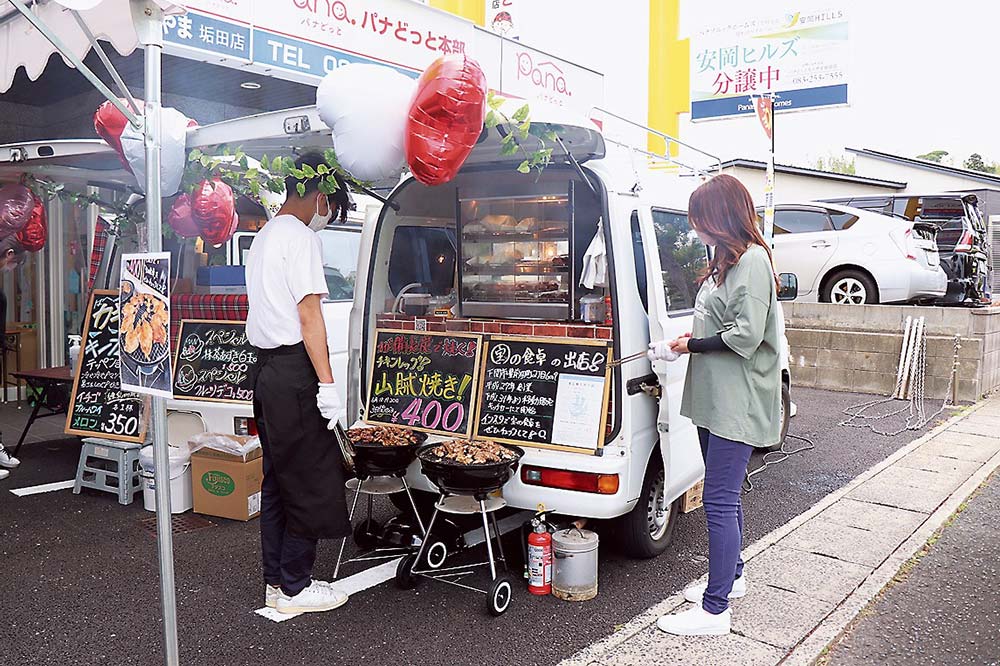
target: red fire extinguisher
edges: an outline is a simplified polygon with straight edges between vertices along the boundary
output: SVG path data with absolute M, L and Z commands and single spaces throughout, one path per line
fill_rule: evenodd
M 543 515 L 531 520 L 533 531 L 528 537 L 528 590 L 531 594 L 540 595 L 546 595 L 551 594 L 552 567 L 552 538 L 549 532 Z

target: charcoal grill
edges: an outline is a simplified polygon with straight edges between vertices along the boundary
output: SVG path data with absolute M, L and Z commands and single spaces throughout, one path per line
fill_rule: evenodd
M 416 451 L 422 471 L 441 491 L 441 496 L 436 504 L 423 542 L 417 552 L 407 555 L 397 564 L 396 583 L 402 589 L 414 589 L 423 577 L 487 595 L 487 610 L 494 616 L 500 616 L 507 611 L 512 601 L 514 580 L 509 572 L 501 541 L 501 534 L 495 513 L 506 506 L 505 500 L 492 494 L 501 489 L 512 476 L 524 451 L 518 447 L 503 445 L 517 456 L 512 461 L 468 465 L 435 456 L 431 452 L 435 445 L 427 445 Z M 439 523 L 441 513 L 457 515 L 481 515 L 484 538 L 487 549 L 487 560 L 453 567 L 443 567 L 450 553 L 446 542 L 433 536 L 435 525 Z M 489 589 L 482 589 L 461 581 L 474 573 L 478 567 L 489 567 L 492 582 Z
M 406 470 L 415 458 L 417 449 L 426 439 L 426 434 L 415 432 L 417 443 L 406 446 L 387 446 L 377 443 L 352 443 L 341 425 L 337 424 L 335 432 L 346 461 L 350 460 L 350 467 L 355 477 L 346 481 L 346 489 L 355 492 L 348 518 L 353 522 L 359 500 L 363 494 L 367 501 L 367 518 L 354 527 L 352 538 L 362 552 L 358 555 L 345 561 L 344 556 L 347 537 L 342 540 L 333 577 L 337 578 L 342 564 L 346 563 L 385 560 L 410 553 L 425 540 L 426 532 L 423 522 L 405 477 Z M 402 533 L 402 524 L 399 520 L 392 524 L 380 525 L 373 517 L 374 496 L 385 496 L 406 492 L 419 530 L 414 530 L 407 524 L 406 529 L 411 533 L 408 539 Z M 390 543 L 389 547 L 383 547 L 384 542 Z M 388 534 L 392 535 L 390 539 L 383 538 Z

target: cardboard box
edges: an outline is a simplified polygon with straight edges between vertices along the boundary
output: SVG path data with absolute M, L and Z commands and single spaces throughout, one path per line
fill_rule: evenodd
M 683 498 L 682 506 L 681 510 L 683 514 L 689 513 L 699 508 L 703 505 L 703 497 L 704 481 L 700 480 L 686 492 Z
M 191 458 L 194 511 L 201 514 L 243 521 L 247 521 L 258 516 L 260 512 L 263 471 L 262 466 L 262 449 L 258 447 L 249 452 L 245 460 L 239 456 L 207 448 L 196 451 Z

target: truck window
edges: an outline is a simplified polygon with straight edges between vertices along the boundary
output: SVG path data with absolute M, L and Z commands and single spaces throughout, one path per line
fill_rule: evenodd
M 693 309 L 698 289 L 698 280 L 707 266 L 707 250 L 689 224 L 687 214 L 683 212 L 660 209 L 652 209 L 652 215 L 657 241 L 668 312 Z
M 402 226 L 395 229 L 388 267 L 389 286 L 394 295 L 410 283 L 420 283 L 431 295 L 440 296 L 449 294 L 454 286 L 456 266 L 456 240 L 454 230 L 449 229 L 415 226 Z
M 635 267 L 636 271 L 636 283 L 641 301 L 644 309 L 648 313 L 648 301 L 647 288 L 648 286 L 644 248 L 640 228 L 638 211 L 634 210 L 631 215 L 631 229 Z
M 353 300 L 361 237 L 360 228 L 346 229 L 328 228 L 317 233 L 321 241 L 324 272 L 327 285 L 329 300 L 338 301 Z

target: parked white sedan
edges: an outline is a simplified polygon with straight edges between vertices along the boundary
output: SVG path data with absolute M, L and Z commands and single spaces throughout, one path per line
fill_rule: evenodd
M 776 267 L 779 272 L 795 274 L 799 279 L 799 301 L 847 304 L 905 303 L 941 298 L 947 290 L 947 277 L 940 265 L 934 227 L 841 205 L 806 203 L 776 205 L 774 237 Z

